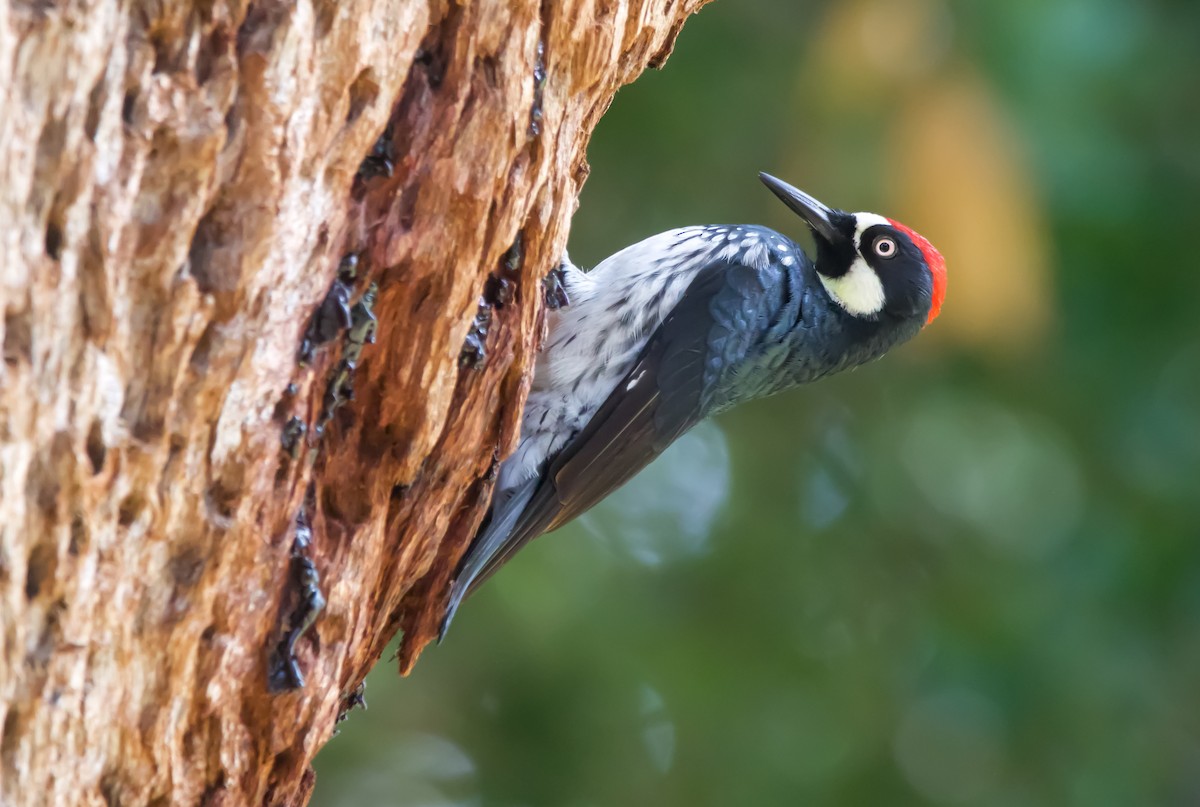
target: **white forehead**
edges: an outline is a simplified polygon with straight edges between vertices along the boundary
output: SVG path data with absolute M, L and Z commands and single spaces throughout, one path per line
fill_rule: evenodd
M 891 222 L 886 218 L 878 214 L 867 212 L 859 212 L 853 214 L 856 220 L 855 241 L 855 245 L 858 246 L 865 231 L 870 228 L 878 225 L 891 226 Z
M 832 300 L 853 316 L 867 318 L 873 318 L 882 310 L 886 302 L 886 294 L 879 276 L 862 255 L 861 243 L 864 231 L 878 225 L 891 226 L 891 222 L 881 215 L 867 212 L 853 213 L 856 223 L 854 245 L 859 254 L 845 273 L 838 277 L 818 276 Z

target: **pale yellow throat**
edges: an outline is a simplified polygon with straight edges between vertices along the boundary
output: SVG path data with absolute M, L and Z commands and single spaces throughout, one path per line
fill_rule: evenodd
M 848 272 L 838 277 L 830 277 L 817 273 L 829 296 L 851 315 L 867 318 L 873 317 L 881 311 L 885 302 L 885 293 L 880 277 L 861 255 L 864 249 L 863 236 L 866 229 L 879 225 L 890 225 L 889 220 L 877 214 L 863 211 L 854 214 L 856 225 L 854 240 L 857 255 Z
M 860 255 L 853 263 L 849 271 L 838 277 L 830 277 L 817 273 L 827 292 L 833 300 L 850 314 L 860 317 L 873 317 L 882 310 L 885 300 L 885 291 L 878 275 Z

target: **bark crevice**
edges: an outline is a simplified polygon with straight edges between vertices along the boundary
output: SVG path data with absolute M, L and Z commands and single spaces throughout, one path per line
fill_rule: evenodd
M 294 3 L 206 0 L 131 9 L 115 4 L 0 13 L 0 78 L 10 99 L 0 113 L 0 148 L 8 174 L 0 185 L 0 330 L 0 801 L 7 805 L 119 803 L 300 804 L 312 790 L 311 760 L 356 699 L 359 685 L 398 627 L 405 631 L 400 667 L 406 671 L 436 632 L 451 573 L 483 514 L 499 458 L 513 448 L 541 329 L 541 280 L 560 258 L 586 163 L 587 138 L 616 90 L 668 51 L 682 20 L 705 0 L 461 3 L 355 0 Z

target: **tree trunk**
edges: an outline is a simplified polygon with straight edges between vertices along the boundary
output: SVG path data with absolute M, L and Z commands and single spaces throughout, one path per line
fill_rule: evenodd
M 453 569 L 481 516 L 498 458 L 512 449 L 541 329 L 541 279 L 563 251 L 590 132 L 619 86 L 665 58 L 684 18 L 706 0 L 193 0 L 189 2 L 0 0 L 0 284 L 4 361 L 0 371 L 0 804 L 303 804 L 313 785 L 310 763 L 398 626 L 404 627 L 403 670 L 434 635 Z

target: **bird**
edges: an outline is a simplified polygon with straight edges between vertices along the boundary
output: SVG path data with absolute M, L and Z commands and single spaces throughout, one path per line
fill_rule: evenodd
M 566 258 L 554 273 L 563 291 L 547 304 L 548 334 L 538 355 L 516 450 L 500 464 L 490 507 L 453 576 L 439 636 L 441 641 L 463 600 L 529 541 L 576 518 L 626 482 L 698 422 L 744 402 L 764 397 L 861 365 L 908 341 L 939 315 L 946 292 L 946 260 L 928 240 L 903 224 L 878 214 L 834 209 L 771 174 L 759 173 L 760 181 L 810 228 L 816 249 L 813 258 L 787 236 L 760 225 L 704 225 L 669 230 L 624 248 L 585 273 Z

